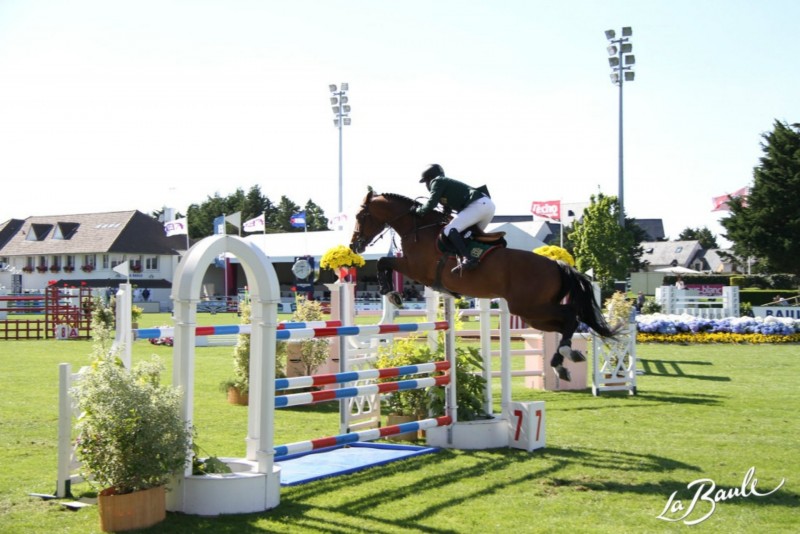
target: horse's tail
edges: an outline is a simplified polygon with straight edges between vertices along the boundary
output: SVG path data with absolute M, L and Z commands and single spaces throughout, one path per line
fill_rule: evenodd
M 576 309 L 576 313 L 579 320 L 603 337 L 613 338 L 616 332 L 609 326 L 602 313 L 601 307 L 595 298 L 593 285 L 588 278 L 566 263 L 559 261 L 562 276 L 570 304 Z

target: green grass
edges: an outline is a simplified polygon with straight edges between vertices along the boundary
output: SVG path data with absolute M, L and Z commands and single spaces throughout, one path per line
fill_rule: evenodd
M 799 346 L 743 345 L 682 346 L 639 344 L 640 368 L 648 372 L 639 379 L 639 395 L 609 394 L 595 398 L 588 392 L 546 392 L 524 389 L 521 379 L 514 379 L 513 400 L 546 400 L 547 448 L 533 453 L 516 450 L 464 451 L 447 450 L 350 475 L 281 490 L 281 506 L 266 513 L 209 518 L 172 514 L 150 532 L 501 532 L 505 533 L 548 532 L 679 532 L 691 527 L 656 519 L 675 490 L 688 508 L 692 494 L 686 484 L 707 477 L 723 488 L 740 487 L 746 471 L 755 466 L 759 491 L 770 491 L 785 477 L 785 486 L 772 495 L 720 502 L 712 516 L 692 529 L 701 532 L 796 532 L 800 523 L 798 481 L 799 396 L 795 377 L 800 376 Z M 85 341 L 12 341 L 0 343 L 0 532 L 98 532 L 100 520 L 93 506 L 76 512 L 65 511 L 57 502 L 30 498 L 28 492 L 54 492 L 56 472 L 57 369 L 60 362 L 70 362 L 76 368 L 88 361 L 89 343 Z M 247 409 L 228 404 L 217 385 L 232 373 L 231 347 L 197 349 L 195 415 L 199 444 L 210 454 L 244 456 Z M 337 415 L 332 405 L 281 410 L 276 417 L 276 442 L 282 443 L 337 433 Z M 171 349 L 137 341 L 133 359 L 160 354 L 170 375 Z M 203 325 L 237 321 L 236 316 L 200 316 Z M 141 327 L 169 324 L 168 318 L 144 315 Z M 76 491 L 91 491 L 87 485 L 78 485 Z M 694 519 L 708 510 L 699 507 Z

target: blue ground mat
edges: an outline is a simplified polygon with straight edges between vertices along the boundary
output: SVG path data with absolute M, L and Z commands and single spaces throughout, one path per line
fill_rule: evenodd
M 282 486 L 292 486 L 334 476 L 353 473 L 364 469 L 415 456 L 437 452 L 438 448 L 419 446 L 361 442 L 357 442 L 346 445 L 326 448 L 315 451 L 290 455 L 286 456 L 275 462 L 281 469 L 280 480 Z

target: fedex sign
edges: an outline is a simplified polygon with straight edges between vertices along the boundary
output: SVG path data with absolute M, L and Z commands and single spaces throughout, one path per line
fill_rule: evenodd
M 533 201 L 531 207 L 531 212 L 533 215 L 550 219 L 560 221 L 560 201 L 556 200 L 557 201 Z

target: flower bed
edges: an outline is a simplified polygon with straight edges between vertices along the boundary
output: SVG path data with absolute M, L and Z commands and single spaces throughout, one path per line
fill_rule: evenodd
M 698 343 L 793 343 L 800 342 L 800 320 L 773 317 L 761 318 L 746 317 L 718 319 L 706 319 L 685 315 L 652 314 L 652 315 L 637 315 L 637 342 Z

